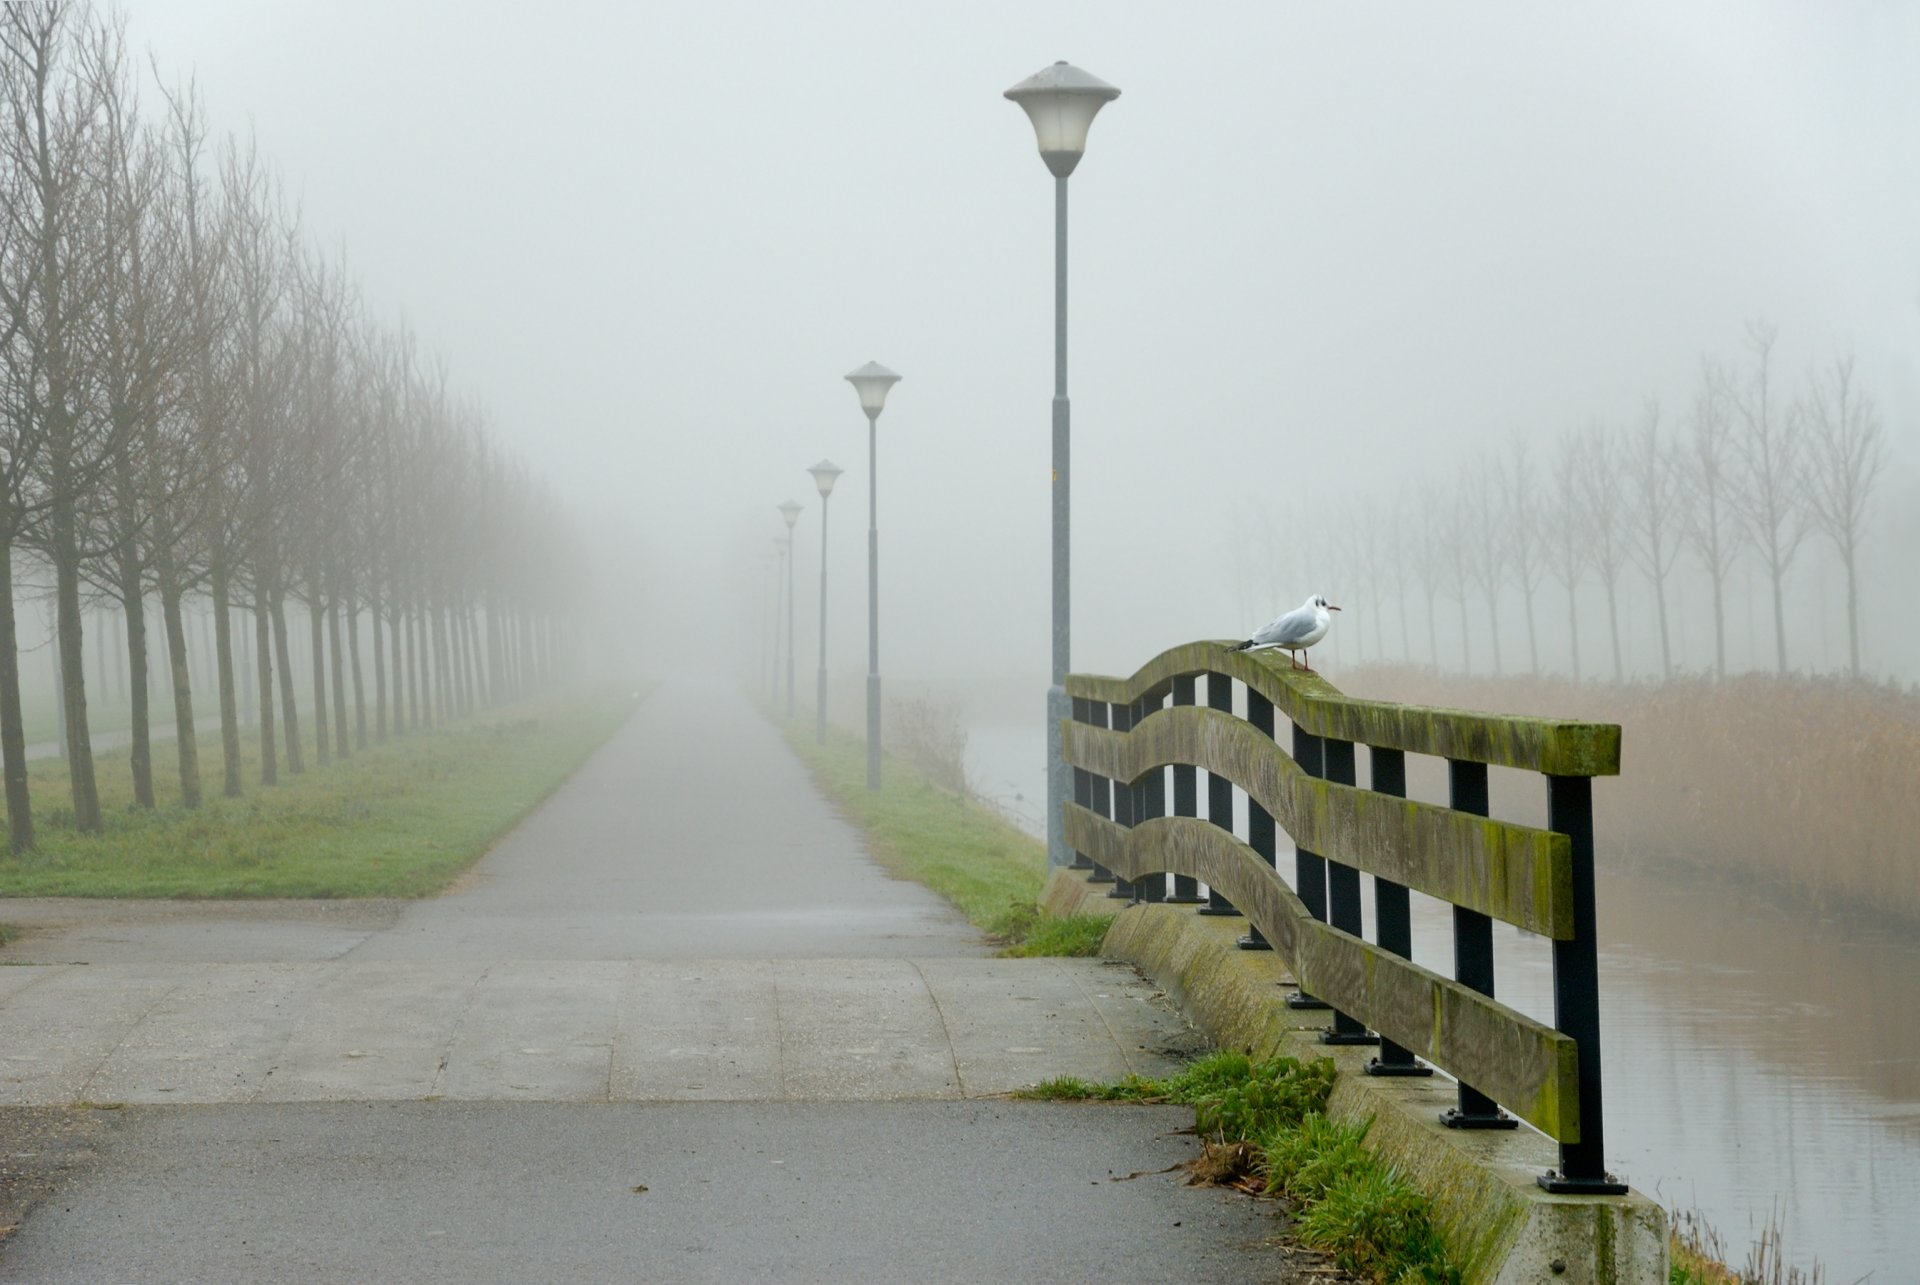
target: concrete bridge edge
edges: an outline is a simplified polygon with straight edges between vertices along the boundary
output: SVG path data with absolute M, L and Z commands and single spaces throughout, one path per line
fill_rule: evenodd
M 1104 941 L 1102 954 L 1133 963 L 1220 1047 L 1244 1050 L 1254 1056 L 1332 1057 L 1341 1072 L 1327 1110 L 1337 1120 L 1372 1120 L 1367 1145 L 1417 1185 L 1431 1200 L 1437 1222 L 1469 1285 L 1664 1285 L 1669 1280 L 1667 1212 L 1639 1191 L 1612 1198 L 1558 1197 L 1538 1188 L 1535 1177 L 1557 1163 L 1552 1141 L 1532 1131 L 1462 1132 L 1442 1127 L 1437 1116 L 1456 1102 L 1451 1080 L 1368 1077 L 1363 1068 L 1372 1048 L 1331 1048 L 1318 1042 L 1322 1022 L 1306 1020 L 1283 1003 L 1293 981 L 1273 954 L 1236 948 L 1245 920 L 1200 916 L 1183 907 L 1140 903 L 1122 908 Z M 1082 872 L 1055 870 L 1041 900 L 1052 914 L 1106 913 L 1123 904 L 1106 899 L 1106 887 L 1087 884 Z

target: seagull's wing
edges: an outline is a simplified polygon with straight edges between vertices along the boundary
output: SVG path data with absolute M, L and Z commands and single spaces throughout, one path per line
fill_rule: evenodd
M 1313 630 L 1316 622 L 1314 613 L 1310 608 L 1302 607 L 1289 612 L 1262 627 L 1252 635 L 1251 643 L 1255 646 L 1287 646 L 1293 644 Z

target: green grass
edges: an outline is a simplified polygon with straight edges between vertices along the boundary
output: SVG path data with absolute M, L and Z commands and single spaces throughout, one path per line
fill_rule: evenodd
M 1174 1077 L 1157 1081 L 1134 1077 L 1106 1086 L 1068 1077 L 1044 1082 L 1013 1096 L 1049 1100 L 1135 1101 L 1185 1103 L 1195 1107 L 1197 1127 L 1209 1147 L 1205 1164 L 1213 1176 L 1288 1197 L 1299 1207 L 1294 1230 L 1303 1243 L 1325 1251 L 1340 1268 L 1385 1285 L 1437 1285 L 1459 1281 L 1459 1272 L 1449 1264 L 1423 1195 L 1362 1145 L 1369 1126 L 1336 1123 L 1323 1114 L 1335 1077 L 1333 1062 L 1279 1058 L 1257 1063 L 1239 1053 L 1220 1052 L 1195 1061 Z
M 868 835 L 875 857 L 892 872 L 920 882 L 952 903 L 978 928 L 1005 944 L 1004 955 L 1096 955 L 1112 917 L 1103 915 L 1051 916 L 1037 907 L 1047 874 L 1044 845 L 972 800 L 936 784 L 910 764 L 890 756 L 883 760 L 882 790 L 867 789 L 865 741 L 831 728 L 826 746 L 816 744 L 810 726 L 781 721 L 789 742 L 822 787 Z
M 260 787 L 249 735 L 244 797 L 223 798 L 218 736 L 199 738 L 205 804 L 192 812 L 177 803 L 177 764 L 171 742 L 154 744 L 154 775 L 163 805 L 152 810 L 133 807 L 131 774 L 124 749 L 102 752 L 96 762 L 106 826 L 99 836 L 74 832 L 65 767 L 60 761 L 38 761 L 29 774 L 40 846 L 35 852 L 0 855 L 0 897 L 57 896 L 152 898 L 259 898 L 422 897 L 440 891 L 570 775 L 630 714 L 634 701 L 598 694 L 522 704 L 393 740 L 296 776 L 282 770 L 281 785 Z

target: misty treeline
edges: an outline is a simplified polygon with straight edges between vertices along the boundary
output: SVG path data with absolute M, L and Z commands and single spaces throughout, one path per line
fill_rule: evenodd
M 1462 671 L 1542 673 L 1541 623 L 1549 613 L 1564 613 L 1566 652 L 1546 664 L 1577 679 L 1605 665 L 1616 682 L 1628 675 L 1622 644 L 1622 611 L 1641 612 L 1656 629 L 1662 678 L 1686 667 L 1726 676 L 1729 606 L 1736 583 L 1758 579 L 1772 623 L 1771 660 L 1781 675 L 1791 668 L 1787 622 L 1794 611 L 1787 575 L 1815 541 L 1825 544 L 1844 576 L 1848 673 L 1860 676 L 1860 558 L 1889 445 L 1882 417 L 1848 353 L 1796 375 L 1781 369 L 1774 325 L 1749 322 L 1738 357 L 1705 359 L 1689 402 L 1676 410 L 1649 396 L 1632 424 L 1591 423 L 1543 445 L 1524 433 L 1462 465 L 1455 477 L 1364 500 L 1336 522 L 1307 521 L 1250 535 L 1243 515 L 1234 538 L 1240 584 L 1288 582 L 1295 597 L 1311 588 L 1357 597 L 1369 620 L 1350 613 L 1330 641 L 1355 646 L 1360 657 L 1441 663 L 1441 631 L 1457 628 Z M 1676 655 L 1676 601 L 1701 584 L 1713 631 L 1711 658 Z M 1581 651 L 1583 590 L 1597 589 L 1604 603 L 1607 650 L 1598 662 Z M 1524 623 L 1525 656 L 1508 653 L 1515 612 Z M 1264 547 L 1267 566 L 1255 568 L 1248 554 Z
M 190 610 L 211 616 L 224 794 L 240 795 L 244 763 L 235 685 L 237 650 L 249 647 L 258 703 L 259 783 L 521 692 L 556 670 L 567 646 L 572 530 L 557 501 L 489 439 L 480 408 L 453 394 L 407 330 L 370 322 L 340 256 L 310 246 L 272 171 L 247 140 L 211 138 L 192 83 L 143 87 L 149 69 L 126 50 L 123 20 L 78 3 L 8 3 L 0 13 L 0 207 L 0 739 L 11 840 L 16 851 L 34 845 L 22 716 L 15 584 L 50 583 L 59 708 L 76 828 L 97 833 L 103 824 L 89 731 L 82 630 L 88 608 L 105 604 L 124 621 L 135 805 L 155 806 L 148 684 L 150 658 L 168 671 L 181 803 L 197 807 L 203 794 L 186 623 Z M 297 680 L 289 656 L 289 603 L 304 607 L 311 672 Z

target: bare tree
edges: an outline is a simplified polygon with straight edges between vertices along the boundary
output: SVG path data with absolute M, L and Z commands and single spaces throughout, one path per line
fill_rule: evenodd
M 1586 465 L 1582 439 L 1574 434 L 1558 440 L 1552 467 L 1552 502 L 1541 524 L 1547 539 L 1549 572 L 1567 593 L 1571 675 L 1577 683 L 1582 677 L 1577 610 L 1578 589 L 1590 562 L 1584 509 L 1588 500 L 1583 472 Z
M 1734 445 L 1738 466 L 1728 495 L 1771 581 L 1778 672 L 1785 674 L 1788 665 L 1785 632 L 1784 577 L 1811 526 L 1811 508 L 1804 500 L 1806 486 L 1805 408 L 1794 404 L 1783 405 L 1772 383 L 1772 351 L 1777 338 L 1777 328 L 1759 320 L 1747 325 L 1747 345 L 1754 358 L 1744 379 L 1727 378 L 1724 387 L 1735 421 Z
M 1710 363 L 1705 365 L 1690 414 L 1689 436 L 1680 453 L 1681 531 L 1710 580 L 1715 644 L 1715 677 L 1726 677 L 1726 583 L 1742 542 L 1730 498 L 1733 481 L 1732 411 L 1726 395 L 1726 374 Z
M 1499 504 L 1508 532 L 1508 564 L 1514 581 L 1521 594 L 1528 639 L 1530 672 L 1537 675 L 1540 671 L 1534 599 L 1547 572 L 1548 552 L 1544 539 L 1543 509 L 1528 441 L 1518 432 L 1513 434 L 1505 460 L 1497 471 Z
M 1510 558 L 1511 527 L 1501 504 L 1500 470 L 1496 462 L 1484 457 L 1461 476 L 1462 496 L 1461 529 L 1469 578 L 1482 594 L 1487 606 L 1494 676 L 1501 675 L 1503 667 L 1500 639 L 1499 600 L 1505 584 Z
M 1846 573 L 1850 675 L 1861 675 L 1857 559 L 1865 531 L 1874 486 L 1888 461 L 1889 449 L 1877 405 L 1855 385 L 1855 360 L 1850 353 L 1835 359 L 1827 373 L 1810 377 L 1807 405 L 1808 436 L 1806 493 L 1814 522 L 1834 544 Z
M 1632 502 L 1628 505 L 1628 546 L 1637 567 L 1647 578 L 1654 592 L 1660 641 L 1663 679 L 1672 679 L 1673 667 L 1666 585 L 1681 548 L 1678 533 L 1682 483 L 1679 464 L 1660 435 L 1661 408 L 1658 400 L 1649 396 L 1643 403 L 1640 427 L 1625 445 L 1624 467 Z

